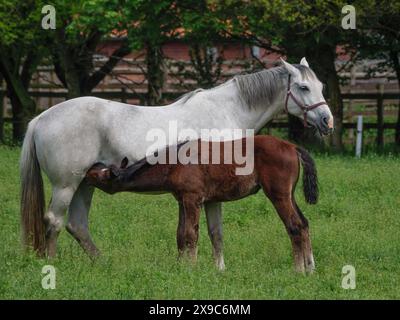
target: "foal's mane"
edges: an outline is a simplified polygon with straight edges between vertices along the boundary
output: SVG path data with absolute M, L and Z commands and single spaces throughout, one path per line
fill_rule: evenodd
M 139 170 L 151 167 L 151 163 L 150 165 L 147 159 L 149 157 L 148 156 L 146 156 L 141 159 L 135 162 L 126 168 L 126 170 L 129 170 L 129 175 L 130 177 L 134 174 L 138 172 Z M 178 152 L 180 148 L 188 142 L 190 141 L 186 140 L 185 141 L 179 142 L 175 145 L 172 145 L 166 146 L 158 150 L 153 153 L 154 156 L 157 156 L 159 152 L 167 152 L 169 148 L 176 148 L 176 152 Z

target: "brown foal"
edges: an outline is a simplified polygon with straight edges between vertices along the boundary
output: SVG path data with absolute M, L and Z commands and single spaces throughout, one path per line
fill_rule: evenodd
M 294 193 L 300 170 L 300 163 L 303 167 L 303 189 L 306 201 L 311 204 L 316 204 L 318 196 L 317 176 L 314 161 L 304 149 L 282 140 L 269 136 L 257 136 L 241 139 L 239 146 L 231 142 L 214 142 L 192 141 L 176 146 L 167 148 L 163 150 L 167 164 L 152 164 L 145 158 L 129 166 L 126 157 L 122 162 L 120 167 L 105 165 L 97 162 L 87 173 L 85 181 L 111 194 L 122 191 L 147 192 L 171 192 L 179 203 L 179 224 L 177 230 L 177 243 L 180 257 L 186 251 L 195 262 L 197 256 L 197 246 L 201 206 L 206 203 L 232 201 L 257 193 L 260 188 L 271 201 L 284 224 L 292 243 L 296 271 L 311 272 L 314 268 L 314 263 L 307 220 L 302 213 L 295 200 Z M 249 139 L 254 139 L 254 152 L 246 157 L 253 157 L 254 169 L 249 175 L 238 175 L 236 169 L 245 165 L 236 163 L 233 154 L 239 150 L 244 155 Z M 209 232 L 213 248 L 213 252 L 218 268 L 223 269 L 221 232 Z M 171 148 L 175 148 L 178 155 L 177 163 L 168 163 Z M 191 158 L 188 164 L 183 164 L 180 159 L 182 154 Z M 215 152 L 217 152 L 219 163 L 215 165 Z M 198 150 L 193 156 L 191 150 Z

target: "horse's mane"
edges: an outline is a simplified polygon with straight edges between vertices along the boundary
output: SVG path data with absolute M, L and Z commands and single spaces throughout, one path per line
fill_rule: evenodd
M 249 74 L 235 76 L 234 78 L 240 93 L 241 97 L 248 107 L 262 104 L 270 105 L 275 99 L 284 78 L 288 73 L 284 66 L 276 67 Z M 312 79 L 317 77 L 311 69 L 303 65 L 293 64 L 301 73 L 302 77 Z
M 284 78 L 288 73 L 284 66 L 279 66 L 272 68 L 248 74 L 236 75 L 233 79 L 236 83 L 241 97 L 247 106 L 256 106 L 261 104 L 266 105 L 270 105 L 275 99 Z M 210 90 L 217 88 L 232 80 L 232 79 L 215 87 L 208 89 L 204 89 L 200 88 L 184 94 L 174 101 L 174 103 L 186 103 L 191 98 L 199 92 Z M 298 64 L 293 64 L 300 72 L 302 77 L 308 79 L 317 79 L 315 73 L 308 67 Z
M 180 96 L 172 103 L 184 103 L 188 101 L 189 99 L 199 92 L 204 91 L 204 89 L 200 88 L 197 89 L 192 91 L 191 91 Z

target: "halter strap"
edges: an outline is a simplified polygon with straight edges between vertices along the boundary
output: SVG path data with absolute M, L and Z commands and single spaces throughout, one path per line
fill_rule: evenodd
M 288 105 L 289 97 L 293 98 L 292 99 L 296 104 L 303 112 L 303 121 L 304 127 L 307 127 L 307 113 L 311 110 L 315 109 L 318 107 L 322 105 L 326 105 L 326 102 L 324 101 L 311 105 L 310 106 L 304 105 L 295 97 L 291 91 L 291 76 L 289 73 L 288 79 L 287 92 L 285 102 L 285 109 L 288 114 Z

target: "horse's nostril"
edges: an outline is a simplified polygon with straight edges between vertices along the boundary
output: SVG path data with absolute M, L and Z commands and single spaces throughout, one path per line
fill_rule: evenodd
M 322 120 L 325 125 L 328 126 L 328 121 L 329 121 L 327 117 L 323 117 Z

